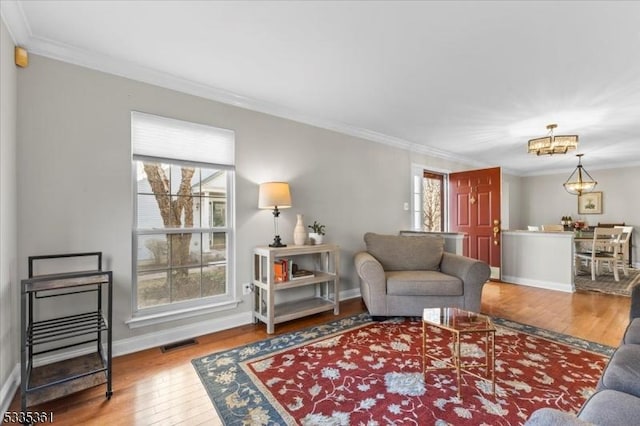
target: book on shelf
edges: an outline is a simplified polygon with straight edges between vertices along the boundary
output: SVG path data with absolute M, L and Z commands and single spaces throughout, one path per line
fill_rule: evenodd
M 274 280 L 276 283 L 280 282 L 284 282 L 289 280 L 288 273 L 288 263 L 286 259 L 279 259 L 274 262 Z
M 312 271 L 301 269 L 297 269 L 296 271 L 292 273 L 292 275 L 291 279 L 293 280 L 307 278 L 316 276 L 314 275 L 316 274 Z
M 312 271 L 304 269 L 300 269 L 290 258 L 282 258 L 274 261 L 274 282 L 279 283 L 299 279 L 314 277 L 315 273 Z
M 295 269 L 297 269 L 297 267 L 294 263 L 293 265 L 293 260 L 289 258 L 285 259 L 285 260 L 287 263 L 287 280 L 291 280 L 292 279 L 292 275 Z

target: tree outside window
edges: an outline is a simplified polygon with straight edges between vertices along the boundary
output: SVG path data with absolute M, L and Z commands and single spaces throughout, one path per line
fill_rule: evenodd
M 436 232 L 440 232 L 444 231 L 443 209 L 444 201 L 444 175 L 426 171 L 423 172 L 423 180 L 422 209 L 423 215 L 422 226 L 424 231 Z
M 225 215 L 227 171 L 202 168 L 179 164 L 169 164 L 138 160 L 138 169 L 143 171 L 138 180 L 137 228 L 139 233 L 137 256 L 138 287 L 137 301 L 138 309 L 213 296 L 226 293 L 226 268 L 227 250 L 225 226 L 227 221 Z M 215 203 L 218 207 L 217 211 L 205 208 Z

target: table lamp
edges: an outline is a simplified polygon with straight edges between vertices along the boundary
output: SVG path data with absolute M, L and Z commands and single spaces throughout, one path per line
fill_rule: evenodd
M 279 208 L 291 208 L 291 197 L 288 183 L 284 182 L 266 182 L 259 185 L 259 209 L 273 209 L 275 235 L 273 243 L 268 245 L 271 247 L 287 247 L 281 241 L 278 230 L 278 218 L 280 214 Z

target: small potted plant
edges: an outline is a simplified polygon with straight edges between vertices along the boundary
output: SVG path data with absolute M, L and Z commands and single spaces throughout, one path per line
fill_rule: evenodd
M 314 245 L 315 244 L 322 244 L 323 240 L 323 236 L 325 235 L 325 225 L 321 225 L 315 220 L 312 225 L 307 225 L 312 231 L 309 235 L 310 244 Z

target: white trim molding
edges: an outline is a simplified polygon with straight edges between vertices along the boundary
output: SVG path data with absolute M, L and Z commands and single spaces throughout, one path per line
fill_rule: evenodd
M 300 112 L 288 107 L 240 95 L 226 90 L 196 82 L 127 61 L 109 57 L 35 35 L 31 31 L 20 2 L 2 0 L 2 13 L 8 28 L 17 43 L 34 54 L 146 83 L 219 102 L 279 117 L 371 141 L 380 143 L 412 152 L 431 156 L 447 160 L 469 164 L 480 167 L 489 167 L 490 165 L 468 158 L 410 141 L 337 121 L 325 119 Z
M 253 323 L 253 313 L 249 311 L 223 317 L 215 320 L 210 319 L 187 325 L 131 337 L 114 341 L 112 349 L 115 357 L 153 348 L 183 340 L 197 337 Z M 9 407 L 20 385 L 20 364 L 16 364 L 9 377 L 0 390 L 0 401 L 3 415 Z M 87 347 L 40 358 L 33 365 L 44 365 L 94 352 L 94 347 Z M 360 297 L 359 287 L 340 292 L 340 301 Z
M 195 338 L 201 336 L 249 324 L 253 321 L 252 312 L 243 312 L 213 320 L 209 319 L 200 322 L 172 328 L 170 329 L 127 338 L 119 340 L 113 342 L 113 352 L 114 356 L 120 356 L 164 345 L 191 338 Z
M 184 319 L 216 312 L 234 309 L 243 301 L 241 300 L 234 300 L 225 302 L 176 310 L 167 311 L 150 314 L 135 316 L 124 322 L 132 329 L 173 321 Z
M 4 415 L 7 411 L 19 387 L 20 383 L 20 363 L 16 364 L 5 383 L 2 386 L 0 390 L 0 409 L 2 417 L 4 417 Z
M 153 348 L 183 340 L 197 337 L 253 323 L 253 316 L 252 311 L 247 311 L 214 319 L 210 318 L 199 322 L 126 338 L 113 341 L 112 351 L 115 357 Z M 39 358 L 33 365 L 44 365 L 94 352 L 93 346 L 73 350 Z M 340 301 L 360 297 L 360 288 L 355 288 L 340 292 Z M 15 374 L 18 385 L 20 380 L 18 364 Z

